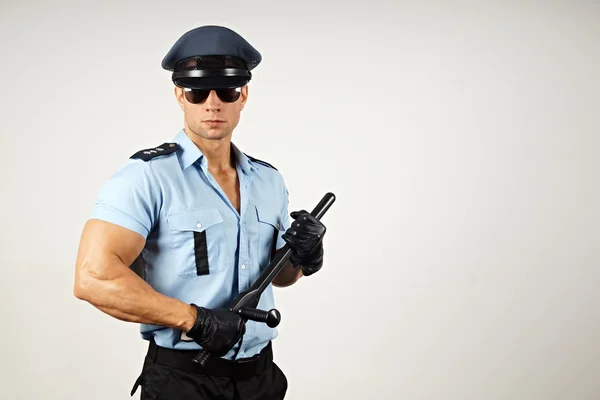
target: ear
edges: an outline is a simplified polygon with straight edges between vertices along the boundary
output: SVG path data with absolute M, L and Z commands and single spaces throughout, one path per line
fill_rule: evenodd
M 174 87 L 174 94 L 177 101 L 182 111 L 185 111 L 185 109 L 184 102 L 185 104 L 184 95 L 184 91 L 182 88 L 175 86 Z
M 244 110 L 243 109 L 246 103 L 248 96 L 248 85 L 246 85 L 242 87 L 241 96 L 241 106 L 240 110 Z

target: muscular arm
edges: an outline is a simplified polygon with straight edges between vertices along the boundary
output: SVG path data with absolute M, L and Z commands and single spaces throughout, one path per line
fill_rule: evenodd
M 145 239 L 137 233 L 111 223 L 92 219 L 86 223 L 82 233 L 76 262 L 74 292 L 75 297 L 88 302 L 103 312 L 123 321 L 158 325 L 180 329 L 187 331 L 193 326 L 196 316 L 195 307 L 175 299 L 158 293 L 132 270 L 129 267 L 140 253 L 145 243 Z

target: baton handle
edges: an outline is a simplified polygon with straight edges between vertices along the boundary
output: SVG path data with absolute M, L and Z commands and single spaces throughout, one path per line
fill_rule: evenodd
M 201 349 L 198 353 L 193 359 L 193 362 L 200 364 L 203 367 L 210 357 L 210 352 L 205 349 Z
M 274 328 L 278 326 L 281 319 L 281 315 L 279 311 L 275 309 L 272 309 L 268 311 L 250 308 L 241 308 L 238 312 L 241 316 L 249 320 L 266 323 L 269 327 Z
M 247 320 L 251 320 L 266 323 L 269 327 L 274 328 L 279 325 L 281 318 L 280 312 L 276 309 L 272 309 L 268 311 L 250 308 L 241 308 L 238 312 L 241 316 Z M 200 365 L 204 366 L 206 362 L 210 356 L 210 353 L 203 348 L 196 356 L 193 361 L 200 364 Z

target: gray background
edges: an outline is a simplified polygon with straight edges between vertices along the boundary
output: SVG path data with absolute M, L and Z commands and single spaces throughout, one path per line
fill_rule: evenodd
M 115 320 L 72 296 L 74 264 L 80 232 L 102 183 L 137 150 L 169 141 L 182 126 L 182 115 L 174 98 L 169 73 L 160 68 L 160 61 L 180 34 L 201 24 L 224 24 L 246 37 L 265 57 L 250 85 L 250 97 L 233 140 L 246 152 L 274 164 L 283 174 L 291 194 L 290 209 L 311 208 L 329 190 L 339 198 L 327 215 L 326 264 L 321 273 L 275 293 L 283 318 L 274 356 L 290 380 L 288 399 L 600 399 L 600 297 L 597 288 L 600 277 L 599 136 L 600 5 L 594 1 L 469 3 L 465 2 L 179 2 L 3 1 L 0 7 L 0 122 L 2 158 L 2 242 L 0 397 L 10 399 L 127 399 L 146 352 L 136 325 Z

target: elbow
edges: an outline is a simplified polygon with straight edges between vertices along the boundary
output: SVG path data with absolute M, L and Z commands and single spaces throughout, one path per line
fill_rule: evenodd
M 105 302 L 106 294 L 106 289 L 105 282 L 89 274 L 79 274 L 75 281 L 73 288 L 73 295 L 78 299 L 86 302 L 96 307 L 103 304 Z
M 93 304 L 99 287 L 97 277 L 90 271 L 93 271 L 92 265 L 87 261 L 83 261 L 81 264 L 76 266 L 75 280 L 73 287 L 73 294 L 76 298 Z
M 91 291 L 90 286 L 88 282 L 90 277 L 84 277 L 80 272 L 76 276 L 73 288 L 73 294 L 77 299 L 90 302 L 91 298 Z

